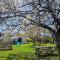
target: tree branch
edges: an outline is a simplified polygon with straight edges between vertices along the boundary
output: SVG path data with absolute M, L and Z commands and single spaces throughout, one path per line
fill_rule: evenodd
M 27 18 L 26 16 L 22 16 L 30 21 L 33 22 L 33 23 L 30 24 L 33 24 L 37 26 L 39 26 L 43 28 L 47 29 L 53 32 L 53 33 L 56 33 L 55 29 L 53 29 L 47 25 L 42 23 L 38 24 L 36 22 L 31 19 Z M 35 23 L 35 24 L 34 23 Z

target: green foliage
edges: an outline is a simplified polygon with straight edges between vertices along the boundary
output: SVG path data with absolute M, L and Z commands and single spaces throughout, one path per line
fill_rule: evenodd
M 48 41 L 46 42 L 49 43 L 53 43 L 53 39 L 54 38 L 50 37 L 46 36 L 48 37 L 44 37 L 44 40 Z
M 30 38 L 27 38 L 27 42 L 32 42 L 34 41 Z
M 45 39 L 49 40 L 53 40 L 53 38 L 51 37 L 45 37 Z

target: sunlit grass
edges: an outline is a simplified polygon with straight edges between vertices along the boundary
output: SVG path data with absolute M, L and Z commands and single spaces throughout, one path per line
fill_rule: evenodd
M 0 51 L 0 60 L 6 60 L 9 53 L 10 54 L 17 54 L 26 52 L 29 53 L 30 52 L 31 53 L 35 53 L 35 49 L 33 48 L 33 44 L 32 43 L 30 44 L 26 44 L 16 45 L 12 45 L 12 48 L 14 49 L 10 50 Z
M 26 44 L 16 45 L 12 45 L 13 50 L 12 48 L 12 50 L 7 50 L 3 51 L 5 50 L 1 51 L 0 52 L 0 60 L 7 60 L 8 55 L 11 54 L 19 54 L 23 55 L 24 56 L 24 53 L 31 53 L 34 54 L 35 52 L 35 48 L 33 48 L 33 43 L 28 43 L 30 44 Z M 43 44 L 42 42 L 41 46 L 53 46 L 53 47 L 57 45 L 53 44 Z M 21 60 L 24 60 L 22 57 Z M 28 55 L 29 55 L 30 54 L 28 54 Z M 23 53 L 23 54 L 22 54 L 22 53 Z
M 48 43 L 46 44 L 42 43 L 41 46 L 47 46 L 56 47 L 56 44 Z

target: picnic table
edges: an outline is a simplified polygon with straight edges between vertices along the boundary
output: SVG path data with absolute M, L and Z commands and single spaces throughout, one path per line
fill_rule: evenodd
M 54 46 L 36 46 L 35 49 L 36 49 L 36 53 L 40 55 L 42 52 L 44 50 L 45 50 L 45 54 L 53 54 L 54 49 L 53 51 L 52 48 L 57 48 Z M 41 50 L 42 48 L 43 50 Z

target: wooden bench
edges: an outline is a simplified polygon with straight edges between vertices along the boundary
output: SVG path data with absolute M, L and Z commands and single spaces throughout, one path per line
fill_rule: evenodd
M 36 52 L 39 56 L 42 52 L 41 49 L 45 50 L 46 51 L 45 54 L 53 54 L 53 52 L 52 48 L 57 48 L 53 46 L 36 46 L 36 48 L 35 46 Z

